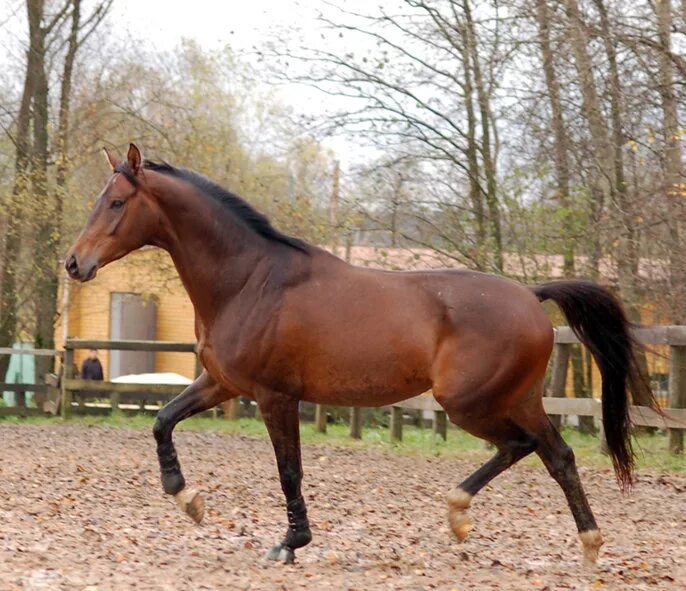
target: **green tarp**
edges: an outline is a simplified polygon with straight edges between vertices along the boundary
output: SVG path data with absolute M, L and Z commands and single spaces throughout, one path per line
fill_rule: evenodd
M 33 355 L 11 355 L 8 369 L 4 381 L 6 383 L 23 383 L 32 384 L 35 380 L 35 367 Z M 12 392 L 3 392 L 3 400 L 6 406 L 15 406 L 15 394 Z M 32 343 L 15 343 L 13 348 L 22 349 L 33 349 Z M 33 394 L 27 392 L 26 397 L 27 404 L 32 400 Z

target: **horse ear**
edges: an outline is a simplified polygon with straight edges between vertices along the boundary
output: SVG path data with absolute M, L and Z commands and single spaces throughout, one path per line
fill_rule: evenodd
M 142 156 L 140 150 L 135 144 L 131 143 L 130 144 L 127 156 L 128 164 L 131 170 L 134 174 L 138 173 L 142 165 Z
M 118 164 L 118 158 L 114 155 L 115 154 L 106 147 L 103 147 L 102 149 L 105 156 L 112 170 L 114 171 L 114 170 Z

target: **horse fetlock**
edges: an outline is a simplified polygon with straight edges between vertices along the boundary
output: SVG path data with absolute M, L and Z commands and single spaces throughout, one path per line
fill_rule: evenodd
M 473 527 L 473 523 L 466 511 L 469 507 L 472 499 L 472 495 L 461 489 L 457 488 L 449 492 L 447 496 L 448 510 L 448 520 L 451 530 L 459 541 L 464 541 Z
M 455 488 L 448 493 L 446 499 L 448 504 L 450 508 L 466 510 L 470 505 L 471 501 L 473 497 L 471 494 L 460 488 Z
M 176 495 L 182 492 L 185 487 L 185 480 L 180 470 L 179 469 L 167 471 L 163 470 L 161 474 L 161 479 L 164 492 L 169 495 Z
M 283 546 L 287 546 L 294 549 L 303 547 L 309 544 L 312 540 L 312 534 L 309 528 L 296 530 L 289 529 L 282 544 Z
M 202 522 L 204 515 L 204 500 L 197 490 L 184 488 L 184 489 L 174 495 L 174 497 L 179 507 L 198 524 Z
M 598 529 L 594 529 L 580 532 L 579 537 L 583 547 L 584 565 L 589 567 L 593 567 L 596 565 L 600 548 L 604 543 L 600 532 Z

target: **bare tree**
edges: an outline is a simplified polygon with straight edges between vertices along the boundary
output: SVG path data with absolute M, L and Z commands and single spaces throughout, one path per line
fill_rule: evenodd
M 563 114 L 560 86 L 556 72 L 550 34 L 551 16 L 547 0 L 536 0 L 535 10 L 539 29 L 539 42 L 541 46 L 542 57 L 546 86 L 552 114 L 551 121 L 554 139 L 554 160 L 557 189 L 557 199 L 563 211 L 564 221 L 563 225 L 564 235 L 563 267 L 565 276 L 570 277 L 574 276 L 575 270 L 574 247 L 574 232 L 571 226 L 570 177 L 568 156 L 569 144 Z
M 395 160 L 406 159 L 422 163 L 428 174 L 446 181 L 437 183 L 427 193 L 437 198 L 433 205 L 427 204 L 425 222 L 435 230 L 435 248 L 444 248 L 465 257 L 477 267 L 503 271 L 503 245 L 496 159 L 496 136 L 491 104 L 498 77 L 490 70 L 501 66 L 498 37 L 489 37 L 485 23 L 474 18 L 470 1 L 429 3 L 418 0 L 406 0 L 396 12 L 381 10 L 378 15 L 358 13 L 340 9 L 335 16 L 321 16 L 321 23 L 334 35 L 341 35 L 370 50 L 355 53 L 338 51 L 328 46 L 294 48 L 293 44 L 280 45 L 270 54 L 275 65 L 275 75 L 313 86 L 330 95 L 355 101 L 355 107 L 341 109 L 322 126 L 324 132 L 347 131 L 389 153 Z M 454 207 L 463 217 L 462 231 L 452 232 L 431 214 L 431 209 Z M 296 60 L 308 68 L 303 74 L 285 73 L 281 65 L 287 60 Z M 429 235 L 415 236 L 418 244 L 432 242 Z M 480 29 L 490 41 L 482 42 Z
M 683 206 L 681 202 L 685 194 L 682 173 L 681 134 L 678 121 L 678 107 L 673 78 L 673 62 L 669 55 L 671 51 L 672 7 L 671 0 L 662 0 L 656 4 L 657 18 L 657 26 L 661 49 L 658 53 L 659 77 L 659 91 L 663 115 L 664 159 L 665 176 L 664 183 L 666 198 L 670 213 L 668 226 L 671 240 L 670 259 L 671 301 L 675 311 L 675 322 L 684 322 L 686 308 L 683 302 L 685 274 L 684 269 L 684 256 L 682 250 L 682 232 Z

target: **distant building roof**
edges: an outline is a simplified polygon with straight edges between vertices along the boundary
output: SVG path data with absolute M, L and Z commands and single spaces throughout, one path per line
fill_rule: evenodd
M 392 270 L 413 270 L 451 268 L 469 268 L 456 257 L 426 248 L 417 248 L 366 246 L 355 245 L 350 247 L 349 262 L 355 265 L 372 268 Z M 562 255 L 519 255 L 511 253 L 504 253 L 504 272 L 509 276 L 524 280 L 563 279 L 564 260 Z M 669 276 L 668 260 L 640 258 L 638 268 L 638 275 L 642 280 L 665 281 Z M 599 263 L 599 275 L 609 281 L 615 281 L 617 277 L 617 266 L 615 261 L 609 257 L 603 257 Z M 592 276 L 590 256 L 577 256 L 575 260 L 576 274 L 580 276 Z M 334 252 L 342 258 L 346 258 L 346 247 L 338 247 Z

